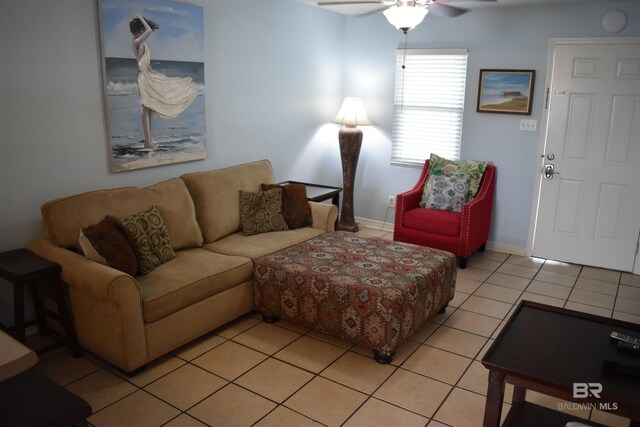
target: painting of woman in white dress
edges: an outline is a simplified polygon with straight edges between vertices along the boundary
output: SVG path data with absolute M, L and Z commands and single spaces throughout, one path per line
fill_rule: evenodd
M 126 0 L 101 0 L 100 7 L 104 64 L 105 95 L 107 107 L 108 137 L 111 170 L 115 172 L 207 158 L 204 92 L 204 55 L 203 10 L 200 6 L 163 0 L 130 1 Z

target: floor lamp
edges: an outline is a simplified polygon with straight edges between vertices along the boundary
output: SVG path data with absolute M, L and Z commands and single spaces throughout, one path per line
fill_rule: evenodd
M 342 163 L 343 179 L 343 197 L 342 208 L 337 228 L 339 230 L 355 232 L 359 229 L 354 217 L 353 197 L 355 176 L 359 154 L 361 148 L 363 135 L 361 130 L 356 127 L 358 125 L 372 125 L 363 107 L 362 99 L 356 98 L 345 98 L 340 110 L 333 121 L 334 123 L 346 125 L 339 130 L 339 144 Z

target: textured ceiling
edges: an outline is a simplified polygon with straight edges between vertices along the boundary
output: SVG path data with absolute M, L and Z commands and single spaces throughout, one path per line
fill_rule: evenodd
M 491 2 L 456 0 L 455 2 L 451 1 L 450 5 L 470 9 L 484 7 L 504 7 L 528 5 L 535 5 L 561 3 L 582 3 L 600 1 L 604 0 L 498 0 L 495 2 Z M 347 15 L 359 14 L 371 12 L 381 7 L 380 5 L 370 4 L 363 4 L 361 5 L 327 6 L 323 8 Z M 296 0 L 304 3 L 316 5 L 318 0 Z M 352 1 L 359 1 L 357 0 L 349 0 Z

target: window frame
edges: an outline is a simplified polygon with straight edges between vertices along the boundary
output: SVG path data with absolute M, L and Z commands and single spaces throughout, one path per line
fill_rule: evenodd
M 424 159 L 425 150 L 453 160 L 459 160 L 460 156 L 468 69 L 468 49 L 464 48 L 450 49 L 409 49 L 399 48 L 396 55 L 394 94 L 392 122 L 392 132 L 391 166 L 422 167 L 429 154 Z M 456 90 L 458 94 L 456 102 L 447 104 L 417 105 L 407 100 L 407 89 L 406 71 L 400 67 L 406 63 L 407 67 L 411 66 L 411 58 L 416 56 L 459 56 L 451 59 L 457 61 L 457 73 L 452 72 L 456 64 L 446 67 L 430 68 L 430 71 L 451 72 L 451 75 L 460 74 L 460 67 L 464 65 L 464 70 L 457 81 L 450 86 L 452 90 Z M 402 130 L 410 126 L 421 126 L 419 118 L 407 119 L 407 110 L 417 115 L 432 113 L 440 115 L 443 119 L 433 119 L 435 123 L 442 125 L 443 133 L 455 134 L 454 141 L 455 145 L 445 151 L 429 149 L 424 150 L 424 146 L 429 147 L 428 143 L 417 143 L 424 151 L 420 153 L 416 150 L 410 151 L 409 147 L 412 143 L 416 146 L 416 139 L 423 138 L 423 133 L 411 142 L 406 139 L 412 132 Z M 456 120 L 455 128 L 451 127 L 451 118 Z M 418 89 L 427 87 L 429 83 L 425 83 L 422 87 L 412 86 Z M 428 71 L 426 66 L 420 71 Z

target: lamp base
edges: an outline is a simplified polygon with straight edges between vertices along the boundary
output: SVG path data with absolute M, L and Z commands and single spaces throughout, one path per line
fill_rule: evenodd
M 340 221 L 339 220 L 336 229 L 337 231 L 358 232 L 359 230 L 359 226 L 358 224 L 354 222 L 353 224 L 345 224 Z
M 354 185 L 356 169 L 362 142 L 363 135 L 361 130 L 355 127 L 342 127 L 339 132 L 339 142 L 343 174 L 343 198 L 341 214 L 336 229 L 342 231 L 357 232 L 359 228 L 358 224 L 355 222 L 353 201 Z

